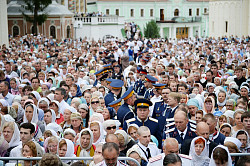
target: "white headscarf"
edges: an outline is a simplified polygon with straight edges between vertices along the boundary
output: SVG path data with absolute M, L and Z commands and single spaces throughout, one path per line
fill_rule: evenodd
M 247 132 L 244 130 L 238 130 L 238 131 L 234 133 L 233 137 L 237 138 L 238 133 L 241 131 L 245 133 L 247 137 L 247 143 L 245 148 L 240 148 L 239 150 L 243 153 L 247 153 L 247 149 L 249 149 L 250 147 L 249 135 L 248 132 Z
M 36 91 L 34 91 L 30 92 L 34 95 L 37 100 L 38 101 L 39 101 L 41 97 L 40 94 Z
M 91 157 L 90 154 L 91 153 L 86 151 L 89 149 L 90 149 L 93 143 L 93 132 L 88 128 L 83 129 L 80 133 L 79 138 L 77 141 L 81 148 L 82 149 L 80 153 L 79 157 Z M 83 148 L 80 142 L 81 136 L 83 131 L 88 131 L 90 134 L 90 142 L 87 148 Z M 84 159 L 84 163 L 88 164 L 91 162 L 88 160 L 85 161 Z
M 21 144 L 20 137 L 20 132 L 16 123 L 14 122 L 9 122 L 14 124 L 14 132 L 11 139 L 9 143 L 9 147 L 13 147 L 17 146 Z
M 205 164 L 203 163 L 209 163 L 209 148 L 208 148 L 206 139 L 202 138 L 204 137 L 199 136 L 199 137 L 194 138 L 191 143 L 190 147 L 189 156 L 193 157 L 192 158 L 192 162 L 193 164 L 191 165 L 196 166 L 200 166 Z M 196 154 L 195 149 L 195 142 L 197 139 L 201 139 L 200 138 L 204 140 L 205 141 L 205 145 L 203 150 L 201 154 L 199 155 Z
M 99 144 L 99 143 L 103 141 L 105 133 L 106 133 L 103 128 L 103 126 L 101 122 L 97 121 L 93 121 L 90 123 L 89 128 L 90 128 L 91 123 L 97 122 L 99 126 L 100 132 L 100 136 L 96 142 L 93 142 L 93 146 L 94 144 L 95 146 Z M 94 137 L 93 138 L 94 140 Z
M 65 140 L 67 145 L 67 151 L 64 157 L 76 157 L 74 153 L 74 145 L 72 141 L 67 139 L 62 138 L 64 139 L 61 140 Z M 71 162 L 71 160 L 62 160 L 62 162 L 67 163 Z M 58 147 L 59 149 L 59 146 Z M 58 153 L 59 155 L 59 152 Z
M 32 118 L 31 123 L 37 124 L 38 122 L 38 112 L 37 107 L 33 104 L 29 104 L 25 107 L 25 111 L 28 106 L 32 106 L 33 110 L 33 114 Z M 24 117 L 23 122 L 25 123 L 29 122 L 28 121 L 26 117 L 26 110 L 24 113 Z
M 215 161 L 213 158 L 213 154 L 214 150 L 218 148 L 222 148 L 222 149 L 226 150 L 226 151 L 228 155 L 228 161 L 227 166 L 232 166 L 232 160 L 229 152 L 227 147 L 226 147 L 222 145 L 218 145 L 218 146 L 214 148 L 212 153 L 211 158 L 209 165 L 210 166 L 216 166 Z
M 0 99 L 0 103 L 5 107 L 9 105 L 7 101 L 4 99 Z
M 124 138 L 124 145 L 126 146 L 128 144 L 130 140 L 128 134 L 123 130 L 118 130 L 114 133 L 117 134 L 121 134 Z
M 50 103 L 48 99 L 44 97 L 43 97 L 39 99 L 37 103 L 37 107 L 39 108 L 39 104 L 41 101 L 45 101 L 46 102 L 48 107 L 49 107 L 49 103 Z

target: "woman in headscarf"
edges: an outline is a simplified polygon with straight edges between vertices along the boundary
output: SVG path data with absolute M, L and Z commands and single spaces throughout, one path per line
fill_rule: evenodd
M 16 122 L 19 124 L 23 121 L 24 111 L 24 110 L 21 105 L 21 104 L 17 102 L 13 102 L 12 107 L 14 107 L 17 111 L 16 110 L 17 114 Z
M 129 157 L 133 158 L 138 161 L 141 166 L 147 166 L 147 160 L 142 157 L 139 150 L 135 147 L 130 148 L 127 152 L 126 155 L 128 157 Z M 127 162 L 129 165 L 130 166 L 136 166 L 136 163 L 132 161 L 128 160 Z
M 5 140 L 3 136 L 0 136 L 0 157 L 5 157 L 7 152 L 9 148 L 9 143 Z M 0 163 L 1 165 L 1 160 Z
M 71 119 L 71 114 L 74 113 L 78 112 L 77 111 L 76 109 L 70 106 L 66 108 L 65 108 L 63 116 L 64 117 L 64 121 L 60 123 L 60 127 L 61 126 L 63 130 L 67 128 L 70 128 L 71 126 L 71 121 L 70 117 Z
M 48 109 L 50 102 L 47 98 L 43 97 L 39 99 L 37 105 L 38 108 L 43 110 L 44 112 L 47 108 Z
M 240 149 L 242 143 L 236 138 L 232 137 L 226 137 L 225 141 L 224 142 L 224 146 L 226 146 L 227 147 L 229 152 L 232 153 L 240 153 L 239 149 Z M 232 165 L 235 165 L 237 162 L 239 158 L 239 156 L 235 156 L 231 157 L 232 161 Z
M 215 147 L 212 153 L 211 158 L 209 165 L 210 166 L 232 166 L 232 160 L 229 152 L 227 147 L 226 147 L 222 145 L 217 145 L 219 146 Z
M 119 142 L 120 156 L 122 153 L 125 157 L 127 151 L 134 145 L 136 144 L 128 135 L 124 130 L 117 130 L 115 133 L 116 137 L 117 136 Z
M 45 127 L 43 123 L 42 122 L 38 120 L 38 112 L 37 107 L 33 104 L 28 104 L 27 106 L 26 104 L 24 115 L 23 123 L 28 123 L 26 122 L 32 123 L 37 125 L 42 133 L 45 131 Z
M 20 82 L 17 78 L 13 77 L 15 78 L 11 78 L 10 80 L 11 94 L 15 95 L 19 95 L 20 94 L 19 91 L 18 85 L 19 87 L 20 83 Z
M 238 130 L 234 135 L 234 137 L 241 141 L 241 143 L 242 143 L 240 148 L 239 150 L 243 153 L 248 153 L 250 149 L 249 141 L 249 137 L 248 133 L 244 130 Z
M 220 90 L 216 93 L 217 97 L 217 101 L 218 109 L 217 107 L 216 111 L 221 111 L 223 114 L 226 110 L 226 107 L 225 107 L 227 99 L 227 96 L 225 91 Z
M 58 147 L 58 153 L 59 157 L 76 157 L 74 153 L 74 146 L 73 142 L 67 139 L 63 139 L 59 142 Z M 63 162 L 70 165 L 73 162 L 70 160 L 64 160 L 61 162 Z
M 194 120 L 195 120 L 195 112 L 200 109 L 199 101 L 195 98 L 191 98 L 193 99 L 188 100 L 187 104 L 189 113 L 188 114 L 189 119 Z
M 226 137 L 230 137 L 232 134 L 232 126 L 228 123 L 223 123 L 220 128 L 220 133 L 224 135 Z
M 9 157 L 10 153 L 11 150 L 17 146 L 21 144 L 20 138 L 20 134 L 17 124 L 14 122 L 5 122 L 2 128 L 2 131 L 1 131 L 4 138 L 9 144 L 9 147 L 4 157 Z
M 8 106 L 8 102 L 4 99 L 0 99 L 0 109 L 2 109 L 2 107 L 7 107 Z
M 49 106 L 50 109 L 54 110 L 55 114 L 56 114 L 56 118 L 55 122 L 58 124 L 62 123 L 64 120 L 63 114 L 59 112 L 59 102 L 54 100 L 52 100 Z
M 37 104 L 41 97 L 39 93 L 37 91 L 33 91 L 29 94 L 30 98 L 31 96 L 33 100 L 35 105 L 37 105 Z
M 85 128 L 87 129 L 84 129 L 80 132 L 79 137 L 77 141 L 78 145 L 75 148 L 75 155 L 78 157 L 93 157 L 94 155 L 95 150 L 96 148 L 94 144 L 93 146 L 93 133 L 89 128 Z M 83 162 L 87 164 L 88 166 L 91 161 L 89 160 L 87 160 Z
M 106 131 L 107 135 L 109 134 L 113 134 L 117 131 L 115 130 L 118 130 L 121 123 L 117 120 L 107 120 L 103 122 L 103 126 L 105 131 Z
M 215 109 L 215 102 L 213 98 L 211 97 L 207 97 L 204 102 L 204 109 L 205 113 L 214 113 Z
M 194 138 L 191 143 L 190 148 L 189 154 L 192 158 L 192 166 L 208 166 L 210 160 L 208 156 L 209 156 L 209 150 L 207 146 L 207 142 L 204 138 L 199 136 L 199 137 Z
M 88 125 L 88 124 L 90 116 L 89 108 L 88 108 L 87 104 L 81 104 L 78 106 L 78 110 L 80 111 L 78 111 L 81 115 L 83 123 L 83 127 L 86 127 L 87 129 Z
M 50 123 L 57 123 L 55 122 L 56 118 L 56 115 L 53 109 L 48 109 L 44 111 L 44 125 L 46 126 Z
M 105 131 L 104 131 L 102 123 L 98 121 L 93 121 L 92 123 L 91 121 L 89 127 L 90 129 L 93 133 L 93 145 L 95 145 L 95 146 L 99 144 L 100 142 L 104 142 L 104 139 Z

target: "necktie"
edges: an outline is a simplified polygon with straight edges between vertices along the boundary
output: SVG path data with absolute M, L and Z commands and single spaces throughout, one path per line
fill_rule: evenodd
M 182 140 L 184 140 L 183 135 L 184 137 L 184 133 L 180 133 L 182 134 L 180 135 Z
M 147 159 L 151 158 L 151 156 L 150 149 L 148 147 L 146 150 L 148 154 Z

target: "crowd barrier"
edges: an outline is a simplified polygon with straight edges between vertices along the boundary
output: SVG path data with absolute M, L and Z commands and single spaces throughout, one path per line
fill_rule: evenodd
M 37 161 L 41 160 L 42 157 L 34 157 L 30 158 L 22 157 L 0 157 L 0 161 L 3 160 L 1 161 L 12 160 L 16 160 L 17 165 L 18 163 L 18 161 L 21 160 L 27 160 L 32 161 L 37 160 Z M 93 160 L 93 157 L 73 157 L 75 158 L 69 157 L 60 157 L 61 160 L 69 160 L 73 161 L 80 160 Z M 136 166 L 140 166 L 139 162 L 133 158 L 127 157 L 118 157 L 118 160 L 126 161 L 129 160 L 134 162 L 138 165 Z M 231 156 L 249 156 L 250 154 L 250 153 L 230 153 Z M 31 165 L 32 166 L 32 162 Z
M 17 165 L 18 165 L 18 161 L 23 160 L 33 161 L 36 160 L 38 161 L 41 160 L 42 157 L 34 157 L 30 158 L 22 157 L 0 157 L 0 161 L 2 160 L 4 162 L 3 165 L 5 165 L 5 163 L 4 161 L 16 160 Z M 69 160 L 73 161 L 80 160 L 93 160 L 93 157 L 58 157 L 62 160 Z M 135 162 L 137 166 L 140 166 L 139 162 L 133 158 L 127 157 L 118 157 L 118 160 L 126 161 L 129 160 Z M 32 166 L 32 162 L 31 162 L 31 166 Z

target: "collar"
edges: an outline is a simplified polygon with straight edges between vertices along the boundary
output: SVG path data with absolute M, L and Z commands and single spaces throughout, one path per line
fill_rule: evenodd
M 173 112 L 178 106 L 179 105 L 175 106 L 174 108 L 169 107 L 173 110 L 170 112 Z
M 147 148 L 147 147 L 141 144 L 139 140 L 138 144 L 145 152 Z
M 147 118 L 144 122 L 140 119 L 139 119 L 138 115 L 137 117 L 138 121 L 142 123 L 144 123 L 149 119 Z
M 180 136 L 182 132 L 183 134 L 184 134 L 183 137 L 184 138 L 185 138 L 187 131 L 187 126 L 186 128 L 183 132 L 179 131 L 177 128 L 177 130 L 179 134 Z
M 61 116 L 59 112 L 58 115 L 57 114 L 56 119 L 60 119 Z

